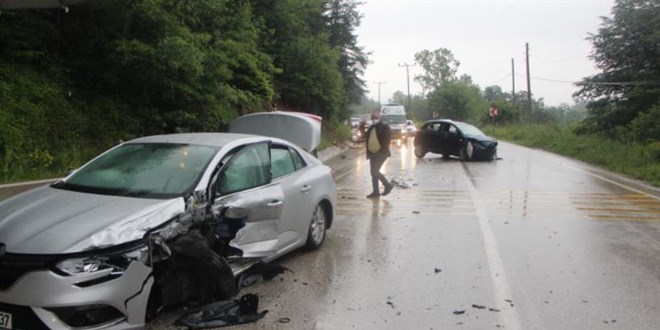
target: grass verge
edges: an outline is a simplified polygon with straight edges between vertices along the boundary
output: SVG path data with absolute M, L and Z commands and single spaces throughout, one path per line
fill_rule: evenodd
M 498 127 L 489 126 L 484 130 L 486 134 L 493 136 L 500 140 L 512 142 L 524 146 L 537 148 L 583 161 L 595 165 L 613 172 L 624 174 L 640 180 L 648 182 L 656 187 L 660 187 L 660 142 L 654 142 L 645 144 L 634 142 L 623 142 L 596 135 L 576 135 L 571 128 L 565 127 L 534 125 L 509 125 Z

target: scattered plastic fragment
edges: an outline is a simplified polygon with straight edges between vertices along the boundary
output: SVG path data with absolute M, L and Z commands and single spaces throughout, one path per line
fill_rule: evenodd
M 465 310 L 457 310 L 452 313 L 456 315 L 461 315 L 465 313 Z
M 226 300 L 212 303 L 189 311 L 180 317 L 174 324 L 178 326 L 185 326 L 191 329 L 198 329 L 227 326 L 254 322 L 264 317 L 268 311 L 257 312 L 258 306 L 258 296 L 251 294 L 247 294 L 236 300 Z
M 290 323 L 291 319 L 287 317 L 283 317 L 279 319 L 278 322 L 281 323 Z
M 439 273 L 443 271 L 439 268 L 434 268 L 434 272 L 437 273 Z
M 478 309 L 484 309 L 487 307 L 485 306 L 475 304 L 473 304 L 472 307 Z

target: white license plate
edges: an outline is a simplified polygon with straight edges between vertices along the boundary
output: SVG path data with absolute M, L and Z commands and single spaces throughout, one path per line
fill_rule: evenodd
M 0 329 L 12 329 L 12 314 L 0 311 Z

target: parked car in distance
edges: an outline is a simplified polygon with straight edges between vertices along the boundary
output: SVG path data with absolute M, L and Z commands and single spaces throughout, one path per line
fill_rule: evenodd
M 316 249 L 322 245 L 334 218 L 336 205 L 336 188 L 332 170 L 310 154 L 320 143 L 320 117 L 296 113 L 270 112 L 243 116 L 231 124 L 230 133 L 189 133 L 144 137 L 125 142 L 105 152 L 60 181 L 15 196 L 0 203 L 0 314 L 4 320 L 2 328 L 25 329 L 142 329 L 149 318 L 164 307 L 187 303 L 202 304 L 231 297 L 237 293 L 236 276 L 255 264 L 272 260 L 301 247 Z
M 362 119 L 358 117 L 351 117 L 349 121 L 350 123 L 351 129 L 355 129 L 358 128 L 359 124 Z
M 494 138 L 487 136 L 477 128 L 469 124 L 457 121 L 444 119 L 440 120 L 431 120 L 424 123 L 416 133 L 414 141 L 414 153 L 416 157 L 421 158 L 428 152 L 440 154 L 445 158 L 452 156 L 456 156 L 463 160 L 491 160 L 495 158 L 497 154 L 497 148 L 498 142 Z
M 416 133 L 416 127 L 413 121 L 411 120 L 406 120 L 406 125 L 407 135 L 410 136 L 414 136 Z

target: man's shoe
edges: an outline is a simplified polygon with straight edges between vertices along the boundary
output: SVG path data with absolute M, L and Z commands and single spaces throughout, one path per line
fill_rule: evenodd
M 381 195 L 377 192 L 373 192 L 365 197 L 370 198 L 379 198 L 380 196 Z
M 386 186 L 383 193 L 381 194 L 384 196 L 389 194 L 392 190 L 394 186 L 394 185 L 390 183 L 390 184 Z

